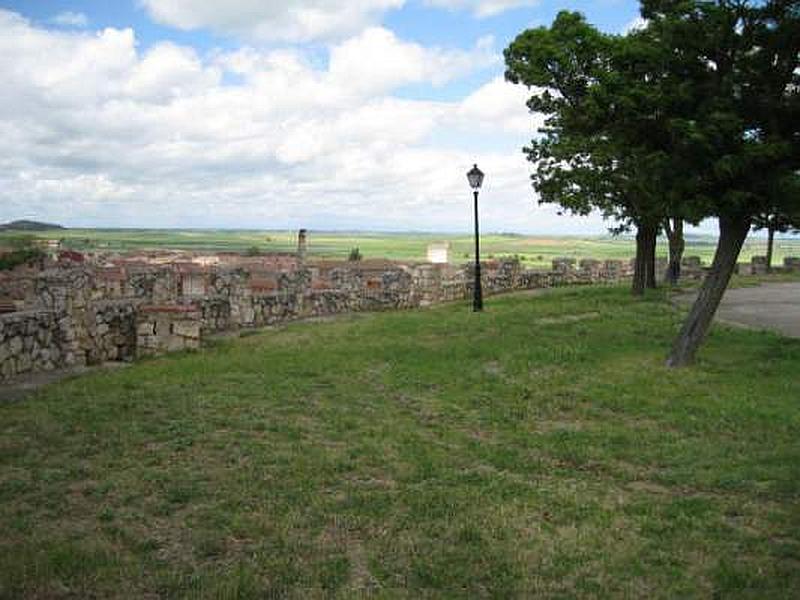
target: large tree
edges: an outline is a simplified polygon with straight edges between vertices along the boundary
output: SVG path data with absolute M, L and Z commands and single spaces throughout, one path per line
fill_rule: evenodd
M 667 364 L 674 366 L 689 365 L 706 334 L 736 264 L 742 245 L 755 217 L 770 210 L 796 214 L 798 196 L 784 191 L 793 187 L 800 165 L 800 35 L 798 2 L 731 0 L 642 0 L 642 15 L 647 21 L 646 28 L 621 37 L 600 34 L 576 13 L 561 13 L 551 27 L 524 31 L 506 51 L 507 79 L 536 88 L 528 107 L 547 115 L 546 127 L 526 151 L 537 168 L 532 180 L 544 201 L 554 201 L 576 212 L 598 208 L 606 214 L 632 221 L 639 229 L 637 249 L 651 243 L 649 233 L 668 217 L 681 217 L 693 223 L 708 216 L 718 218 L 720 234 L 715 258 L 696 300 L 674 344 Z
M 535 168 L 531 178 L 542 202 L 556 203 L 569 212 L 584 215 L 596 210 L 617 222 L 616 232 L 636 228 L 637 249 L 633 285 L 634 293 L 641 294 L 645 287 L 655 287 L 655 250 L 659 230 L 682 199 L 667 183 L 676 179 L 675 174 L 683 171 L 669 150 L 673 144 L 664 116 L 669 112 L 663 107 L 666 102 L 684 102 L 682 88 L 662 89 L 663 48 L 653 43 L 646 31 L 636 31 L 625 37 L 602 34 L 578 13 L 564 11 L 559 14 L 551 26 L 528 30 L 519 35 L 505 51 L 507 80 L 527 85 L 534 92 L 527 103 L 531 111 L 546 115 L 545 125 L 525 151 Z M 684 177 L 679 187 L 685 188 L 693 180 Z
M 667 363 L 675 367 L 691 363 L 712 322 L 754 218 L 773 209 L 785 214 L 797 211 L 798 195 L 786 192 L 794 187 L 800 162 L 800 3 L 781 0 L 755 2 L 746 0 L 642 0 L 642 14 L 648 21 L 648 29 L 659 46 L 672 49 L 665 69 L 674 85 L 685 85 L 696 100 L 685 113 L 678 111 L 670 118 L 684 141 L 677 151 L 687 157 L 703 185 L 691 203 L 695 211 L 718 218 L 720 233 L 715 257 L 696 300 L 675 341 Z

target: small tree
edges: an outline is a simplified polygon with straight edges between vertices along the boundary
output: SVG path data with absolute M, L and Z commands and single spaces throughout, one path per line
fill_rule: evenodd
M 754 219 L 753 226 L 754 231 L 766 229 L 768 234 L 768 238 L 766 256 L 766 268 L 768 273 L 772 271 L 772 266 L 774 251 L 774 239 L 776 233 L 786 233 L 790 231 L 796 231 L 800 229 L 800 215 L 790 215 L 772 212 L 772 213 L 759 215 Z
M 348 258 L 348 261 L 352 262 L 356 262 L 361 261 L 363 257 L 358 247 L 353 247 L 350 251 Z
M 0 271 L 7 270 L 11 270 L 23 264 L 30 264 L 44 259 L 45 255 L 41 248 L 38 245 L 35 237 L 31 235 L 16 235 L 5 239 L 11 250 L 10 252 L 0 255 Z

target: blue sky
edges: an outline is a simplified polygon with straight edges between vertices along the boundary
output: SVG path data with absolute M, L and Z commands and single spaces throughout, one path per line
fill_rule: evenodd
M 0 72 L 8 92 L 0 108 L 0 219 L 39 218 L 73 226 L 238 227 L 469 231 L 469 215 L 465 171 L 477 161 L 487 173 L 481 215 L 486 230 L 537 233 L 603 233 L 606 225 L 597 217 L 583 219 L 558 217 L 554 208 L 537 206 L 521 148 L 535 132 L 537 116 L 526 113 L 526 91 L 503 81 L 502 49 L 524 28 L 549 24 L 560 9 L 579 10 L 606 32 L 621 32 L 637 18 L 638 3 L 627 0 L 585 2 L 513 0 L 362 0 L 356 4 L 331 0 L 228 0 L 222 3 L 205 0 L 26 0 L 0 3 Z
M 490 16 L 478 17 L 471 11 L 433 6 L 417 0 L 407 2 L 399 8 L 387 11 L 380 22 L 403 38 L 430 46 L 469 47 L 472 40 L 485 35 L 493 35 L 503 47 L 525 28 L 549 24 L 560 10 L 574 10 L 582 12 L 595 25 L 608 32 L 621 32 L 638 14 L 638 3 L 628 0 L 572 1 L 540 1 L 531 6 L 517 6 Z M 171 40 L 191 45 L 200 49 L 209 49 L 220 46 L 235 47 L 241 43 L 236 37 L 217 32 L 210 28 L 201 28 L 188 31 L 154 21 L 142 3 L 132 0 L 18 0 L 0 2 L 0 6 L 25 16 L 43 26 L 53 25 L 52 19 L 60 14 L 71 13 L 86 15 L 90 28 L 134 28 L 143 47 L 162 40 Z

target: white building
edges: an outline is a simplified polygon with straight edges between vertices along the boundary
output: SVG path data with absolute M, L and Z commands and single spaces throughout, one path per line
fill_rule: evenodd
M 449 242 L 437 242 L 429 245 L 427 249 L 427 259 L 429 263 L 438 264 L 447 264 L 449 261 L 450 248 L 451 246 Z

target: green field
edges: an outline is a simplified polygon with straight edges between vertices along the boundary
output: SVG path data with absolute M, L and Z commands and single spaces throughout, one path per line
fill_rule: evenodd
M 660 293 L 635 302 L 625 288 L 583 288 L 489 298 L 486 313 L 474 316 L 464 302 L 421 311 L 349 316 L 322 323 L 296 323 L 236 340 L 217 341 L 205 351 L 145 361 L 126 369 L 101 372 L 45 388 L 23 402 L 0 405 L 0 598 L 169 598 L 362 597 L 368 589 L 378 598 L 464 597 L 635 598 L 796 598 L 800 580 L 800 341 L 763 333 L 715 327 L 694 368 L 672 372 L 662 364 L 681 317 Z
M 296 249 L 296 232 L 280 231 L 192 230 L 89 230 L 71 229 L 36 233 L 40 239 L 64 239 L 68 246 L 81 250 L 107 250 L 172 249 L 204 251 L 246 251 L 252 247 L 264 252 L 288 252 Z M 473 239 L 468 235 L 424 234 L 416 233 L 336 233 L 311 231 L 309 235 L 309 252 L 314 256 L 330 258 L 346 258 L 352 248 L 358 247 L 365 258 L 384 258 L 413 261 L 425 261 L 427 245 L 437 241 L 450 241 L 452 245 L 451 259 L 454 263 L 467 260 L 473 251 Z M 546 266 L 554 257 L 569 256 L 577 258 L 620 259 L 633 258 L 634 242 L 631 238 L 593 237 L 541 237 L 489 234 L 482 237 L 482 253 L 486 258 L 517 255 L 527 264 L 533 266 Z M 693 237 L 688 240 L 686 255 L 697 255 L 710 263 L 715 247 L 715 239 L 711 237 Z M 776 240 L 776 264 L 780 264 L 784 256 L 800 256 L 800 238 Z M 752 237 L 744 248 L 740 261 L 747 263 L 752 255 L 765 254 L 766 240 Z M 659 254 L 666 257 L 667 249 L 663 239 L 659 246 Z M 0 245 L 13 233 L 0 233 Z

